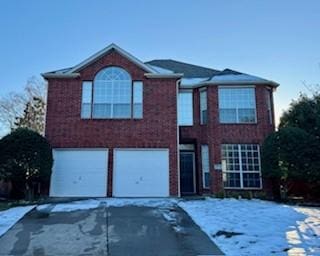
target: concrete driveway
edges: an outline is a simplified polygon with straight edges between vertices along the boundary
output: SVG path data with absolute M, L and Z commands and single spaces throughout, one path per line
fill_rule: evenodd
M 47 215 L 40 214 L 35 210 L 29 213 L 10 230 L 4 236 L 0 237 L 0 255 L 33 255 L 37 256 L 54 255 L 60 256 L 67 255 L 80 255 L 84 256 L 95 255 L 135 255 L 166 255 L 181 255 L 185 256 L 192 255 L 222 255 L 222 253 L 180 207 L 160 208 L 132 206 L 116 207 L 101 207 L 94 209 L 70 212 L 54 213 Z

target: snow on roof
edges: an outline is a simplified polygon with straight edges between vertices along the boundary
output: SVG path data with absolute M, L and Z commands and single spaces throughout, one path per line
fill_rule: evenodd
M 175 73 L 171 70 L 170 70 L 156 66 L 146 63 L 147 67 L 148 66 L 157 72 L 161 74 L 172 74 Z
M 229 74 L 225 75 L 217 75 L 212 77 L 209 81 L 215 81 L 213 82 L 224 81 L 265 81 L 267 82 L 268 80 L 258 77 L 246 74 Z
M 206 78 L 200 77 L 202 78 L 182 78 L 181 81 L 181 85 L 184 86 L 190 86 L 203 82 L 207 81 L 209 79 L 208 77 Z

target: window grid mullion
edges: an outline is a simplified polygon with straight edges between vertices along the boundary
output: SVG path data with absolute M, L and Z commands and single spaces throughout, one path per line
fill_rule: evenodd
M 239 163 L 240 179 L 240 187 L 243 188 L 243 176 L 242 163 L 242 159 L 241 148 L 241 144 L 238 144 L 238 149 L 239 159 Z
M 93 113 L 94 101 L 94 97 L 93 99 L 94 95 L 94 83 L 95 82 L 91 81 L 91 99 L 90 106 L 91 104 L 90 119 L 94 118 L 93 117 Z
M 114 115 L 113 111 L 115 109 L 113 108 L 114 100 L 114 81 L 111 82 L 111 88 L 112 86 L 111 91 L 112 91 L 111 98 L 111 102 L 110 106 L 111 105 L 110 107 L 111 115 L 110 115 L 112 119 Z
M 261 169 L 261 165 L 260 150 L 260 145 L 257 145 L 258 154 L 259 168 L 259 172 L 260 176 L 259 174 L 260 178 L 260 189 L 262 186 L 262 178 Z
M 133 117 L 134 119 L 134 113 L 133 115 L 134 108 L 133 104 L 134 106 L 134 81 L 131 81 L 131 101 L 130 105 L 131 115 L 130 115 L 132 120 Z

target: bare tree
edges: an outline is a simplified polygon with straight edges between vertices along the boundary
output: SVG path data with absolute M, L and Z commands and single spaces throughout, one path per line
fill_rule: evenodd
M 35 130 L 41 134 L 45 133 L 44 132 L 44 119 L 46 100 L 46 84 L 44 80 L 39 79 L 35 77 L 31 77 L 27 82 L 24 88 L 23 92 L 12 92 L 7 95 L 0 98 L 0 123 L 2 127 L 8 130 L 13 130 L 18 127 L 26 127 Z
M 309 85 L 306 81 L 302 81 L 302 83 L 307 90 L 313 95 L 319 95 L 320 93 L 320 83 L 310 84 Z M 320 63 L 318 65 L 320 70 Z

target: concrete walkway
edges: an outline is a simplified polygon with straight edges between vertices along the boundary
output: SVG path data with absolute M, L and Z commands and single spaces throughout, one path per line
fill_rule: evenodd
M 222 253 L 180 207 L 160 208 L 129 206 L 124 207 L 100 207 L 95 209 L 61 213 L 52 213 L 48 216 L 39 215 L 35 210 L 28 214 L 3 236 L 0 239 L 0 255 L 14 255 L 49 256 L 80 255 L 84 256 L 95 255 L 135 255 L 150 255 L 154 256 L 161 255 L 168 256 L 179 255 L 183 256 L 206 255 L 222 255 Z

